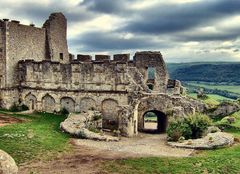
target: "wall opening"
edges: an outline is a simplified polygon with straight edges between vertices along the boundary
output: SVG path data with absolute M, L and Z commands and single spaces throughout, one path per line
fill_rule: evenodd
M 59 56 L 62 61 L 63 59 L 63 53 L 60 53 Z
M 155 68 L 153 67 L 148 67 L 147 72 L 147 83 L 148 89 L 152 91 L 154 89 L 155 77 Z
M 147 84 L 149 90 L 153 90 L 154 86 L 153 84 Z
M 156 110 L 152 110 L 144 113 L 143 118 L 144 119 L 143 124 L 143 130 L 141 131 L 148 133 L 164 133 L 166 132 L 167 124 L 168 122 L 167 117 L 163 112 Z
M 148 81 L 149 80 L 154 80 L 155 78 L 155 68 L 153 67 L 148 67 L 147 72 Z

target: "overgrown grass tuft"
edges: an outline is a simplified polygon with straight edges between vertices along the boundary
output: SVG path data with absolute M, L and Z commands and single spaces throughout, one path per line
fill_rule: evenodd
M 69 135 L 62 133 L 59 129 L 60 122 L 62 122 L 66 117 L 62 115 L 56 115 L 48 113 L 36 113 L 27 115 L 19 114 L 8 114 L 11 116 L 24 119 L 26 120 L 26 122 L 0 127 L 0 148 L 8 153 L 15 159 L 18 164 L 22 163 L 41 157 L 46 156 L 46 154 L 51 154 L 55 153 L 62 152 L 70 147 L 68 142 L 69 138 Z M 0 111 L 0 113 L 6 113 L 5 111 Z

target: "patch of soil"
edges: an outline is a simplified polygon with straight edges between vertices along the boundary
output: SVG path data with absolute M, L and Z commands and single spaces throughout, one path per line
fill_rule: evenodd
M 103 174 L 100 169 L 102 163 L 106 161 L 110 161 L 120 159 L 141 157 L 158 156 L 166 156 L 185 157 L 191 155 L 195 150 L 172 148 L 166 144 L 166 134 L 140 134 L 139 136 L 131 138 L 122 138 L 120 142 L 106 142 L 89 140 L 81 139 L 72 139 L 73 148 L 74 148 L 73 152 L 68 154 L 64 154 L 61 156 L 56 158 L 49 161 L 42 161 L 32 162 L 29 164 L 25 164 L 22 166 L 20 168 L 19 174 L 30 174 L 28 173 L 44 174 L 48 173 L 55 174 Z
M 74 151 L 69 154 L 65 154 L 49 161 L 43 161 L 33 162 L 29 164 L 23 164 L 25 165 L 19 167 L 19 174 L 27 174 L 31 173 L 35 174 L 102 174 L 104 173 L 100 171 L 100 167 L 102 163 L 102 162 L 111 160 L 122 159 L 129 157 L 133 157 L 132 156 L 126 153 L 119 153 L 105 150 L 97 149 L 85 146 L 75 146 L 74 144 Z
M 0 114 L 0 127 L 3 126 L 11 124 L 20 123 L 22 123 L 24 120 L 18 118 L 12 117 L 8 115 Z

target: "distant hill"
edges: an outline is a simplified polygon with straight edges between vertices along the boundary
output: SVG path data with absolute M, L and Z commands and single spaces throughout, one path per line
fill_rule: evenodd
M 202 81 L 206 82 L 223 83 L 229 83 L 240 84 L 240 62 L 236 63 L 225 62 L 217 63 L 216 62 L 212 63 L 203 63 L 199 62 L 197 63 L 168 63 L 167 65 L 170 77 L 173 79 L 178 79 L 182 81 Z

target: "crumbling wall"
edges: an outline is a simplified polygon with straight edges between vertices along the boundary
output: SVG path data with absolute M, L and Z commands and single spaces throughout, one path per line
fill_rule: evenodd
M 142 52 L 137 52 L 134 56 L 134 64 L 135 66 L 140 72 L 143 76 L 143 77 L 145 84 L 148 84 L 152 86 L 154 91 L 159 92 L 165 93 L 167 88 L 168 79 L 168 75 L 166 66 L 164 61 L 160 52 L 156 52 L 144 51 Z M 150 79 L 148 77 L 148 69 L 151 68 L 154 70 L 153 75 L 154 77 Z
M 43 27 L 46 28 L 46 34 L 47 46 L 46 44 L 47 52 L 48 54 L 46 58 L 48 58 L 53 61 L 57 61 L 65 63 L 69 62 L 69 56 L 67 42 L 67 20 L 63 14 L 61 13 L 52 13 L 49 18 L 44 24 Z
M 127 75 L 127 64 L 119 62 L 112 63 L 108 62 L 81 62 L 74 62 L 70 64 L 62 64 L 58 62 L 52 62 L 48 61 L 36 62 L 32 60 L 25 61 L 20 61 L 18 68 L 19 79 L 21 86 L 26 86 L 32 88 L 60 89 L 71 90 L 99 91 L 127 91 L 129 85 Z

